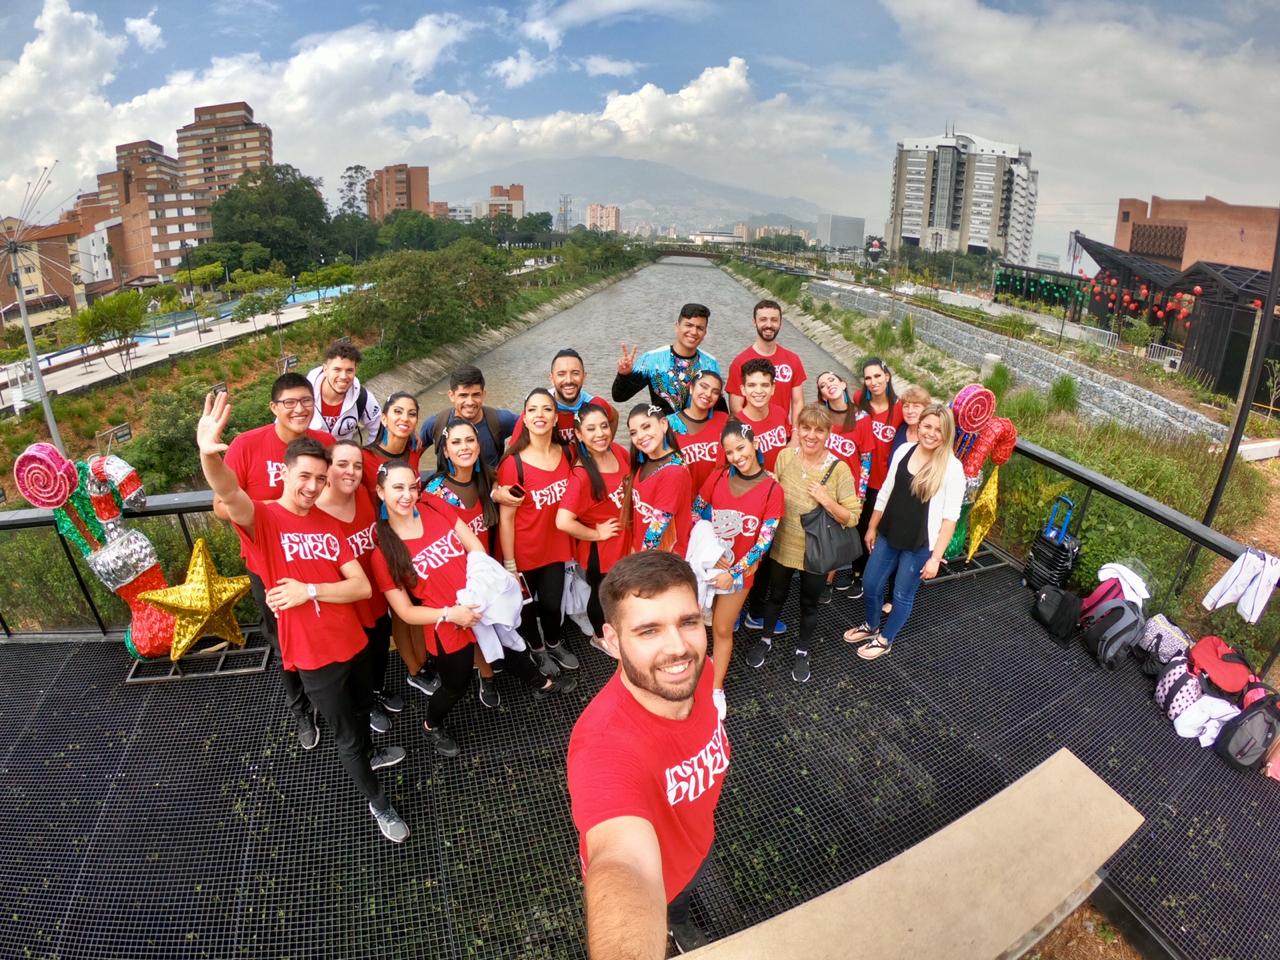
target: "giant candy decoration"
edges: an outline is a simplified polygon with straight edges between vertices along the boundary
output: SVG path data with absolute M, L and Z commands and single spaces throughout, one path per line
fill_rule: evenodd
M 996 398 L 991 391 L 980 384 L 969 384 L 958 392 L 952 403 L 957 428 L 954 449 L 961 462 L 966 478 L 965 508 L 946 554 L 947 559 L 954 559 L 963 553 L 965 526 L 969 535 L 967 559 L 971 559 L 992 527 L 996 517 L 999 466 L 1005 463 L 1013 453 L 1017 438 L 1017 430 L 1010 419 L 995 416 Z M 995 466 L 983 485 L 982 470 L 988 456 Z
M 124 638 L 130 653 L 139 658 L 156 658 L 170 653 L 175 618 L 140 599 L 140 593 L 168 586 L 151 541 L 142 533 L 123 525 L 122 511 L 125 506 L 136 507 L 146 502 L 139 474 L 121 458 L 112 455 L 91 457 L 87 462 L 72 462 L 51 444 L 40 442 L 31 445 L 15 460 L 14 475 L 19 492 L 34 506 L 52 510 L 58 531 L 79 549 L 89 567 L 102 583 L 128 605 L 132 618 Z

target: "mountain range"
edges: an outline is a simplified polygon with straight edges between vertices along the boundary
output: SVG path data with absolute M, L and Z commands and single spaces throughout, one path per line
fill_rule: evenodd
M 812 202 L 796 197 L 779 197 L 695 176 L 663 163 L 613 157 L 578 157 L 559 159 L 531 159 L 460 178 L 431 183 L 431 198 L 456 203 L 466 203 L 487 198 L 490 184 L 524 184 L 527 212 L 548 211 L 557 214 L 561 194 L 572 196 L 571 224 L 584 222 L 588 203 L 596 202 L 620 206 L 623 230 L 629 230 L 641 223 L 651 223 L 660 230 L 672 224 L 682 233 L 703 229 L 723 229 L 741 221 L 813 228 L 821 209 Z

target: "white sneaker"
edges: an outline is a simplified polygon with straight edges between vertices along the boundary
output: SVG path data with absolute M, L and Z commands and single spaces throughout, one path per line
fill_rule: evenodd
M 720 688 L 713 688 L 713 702 L 716 708 L 720 720 L 724 720 L 727 712 L 727 706 L 724 691 Z

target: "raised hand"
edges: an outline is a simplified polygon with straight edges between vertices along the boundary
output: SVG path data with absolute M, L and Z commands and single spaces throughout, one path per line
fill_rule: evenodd
M 633 345 L 629 351 L 624 340 L 621 345 L 621 354 L 617 362 L 617 374 L 624 376 L 629 375 L 633 371 L 636 358 L 638 354 L 638 344 Z
M 215 455 L 223 453 L 228 449 L 228 445 L 222 442 L 222 434 L 228 424 L 231 410 L 227 392 L 221 391 L 207 394 L 204 400 L 203 412 L 198 423 L 196 437 L 199 452 L 203 455 Z

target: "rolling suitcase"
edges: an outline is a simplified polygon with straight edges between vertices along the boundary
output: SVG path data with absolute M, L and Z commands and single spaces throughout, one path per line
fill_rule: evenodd
M 1064 587 L 1078 559 L 1081 543 L 1068 532 L 1074 509 L 1074 503 L 1066 496 L 1058 496 L 1054 500 L 1050 517 L 1045 527 L 1032 544 L 1028 553 L 1024 573 L 1025 582 L 1035 590 L 1047 585 Z M 1059 522 L 1059 508 L 1063 508 L 1062 517 Z

